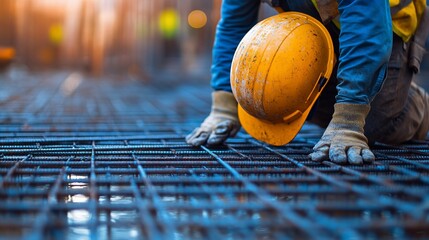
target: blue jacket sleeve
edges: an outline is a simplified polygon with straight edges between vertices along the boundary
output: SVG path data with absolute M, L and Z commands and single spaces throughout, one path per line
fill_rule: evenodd
M 370 1 L 366 0 L 338 0 L 340 16 L 340 20 L 341 30 L 339 39 L 340 47 L 340 51 L 338 73 L 339 82 L 337 86 L 338 92 L 336 99 L 337 102 L 366 104 L 371 102 L 380 89 L 386 76 L 387 64 L 391 53 L 392 43 L 392 26 L 390 14 L 389 1 L 385 0 Z
M 239 43 L 246 33 L 257 23 L 260 0 L 224 0 L 221 9 L 221 18 L 217 26 L 212 55 L 212 64 L 211 71 L 212 75 L 211 80 L 211 85 L 214 90 L 222 90 L 231 92 L 230 77 L 230 68 L 234 53 Z

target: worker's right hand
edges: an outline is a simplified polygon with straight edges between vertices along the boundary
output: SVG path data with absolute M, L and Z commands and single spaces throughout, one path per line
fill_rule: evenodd
M 191 145 L 198 146 L 205 144 L 210 145 L 220 145 L 229 137 L 234 137 L 239 130 L 241 126 L 238 119 L 237 106 L 237 102 L 231 92 L 221 91 L 214 91 L 212 94 L 212 107 L 211 112 L 209 115 L 199 127 L 193 130 L 190 134 L 186 136 L 186 142 Z
M 339 164 L 345 164 L 347 163 L 360 165 L 366 163 L 372 163 L 375 159 L 375 157 L 368 145 L 366 136 L 364 134 L 365 119 L 370 109 L 370 104 L 358 104 L 338 103 L 333 106 L 335 110 L 332 119 L 319 142 L 314 146 L 313 151 L 310 156 L 313 161 L 319 161 L 330 160 Z

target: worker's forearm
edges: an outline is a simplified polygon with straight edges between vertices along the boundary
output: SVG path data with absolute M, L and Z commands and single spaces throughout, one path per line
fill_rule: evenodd
M 338 0 L 339 6 L 341 31 L 339 40 L 340 44 L 340 50 L 338 74 L 339 83 L 337 87 L 338 91 L 337 102 L 356 103 L 365 104 L 371 102 L 374 97 L 381 87 L 384 80 L 387 69 L 387 65 L 391 51 L 392 45 L 392 32 L 390 14 L 390 10 L 388 1 L 346 0 Z
M 211 84 L 214 90 L 222 90 L 231 92 L 231 88 L 229 80 L 230 78 L 230 70 L 231 64 L 235 50 L 241 40 L 248 31 L 255 25 L 257 21 L 260 2 L 259 0 L 224 0 L 222 4 L 221 15 L 221 19 L 217 26 L 215 40 L 213 50 L 212 69 L 212 77 Z

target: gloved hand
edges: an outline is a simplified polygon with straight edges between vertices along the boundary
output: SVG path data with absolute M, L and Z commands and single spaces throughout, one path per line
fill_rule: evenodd
M 330 160 L 336 163 L 342 164 L 347 162 L 351 164 L 363 164 L 365 161 L 369 163 L 374 161 L 375 157 L 369 148 L 367 139 L 364 134 L 364 129 L 365 119 L 370 109 L 370 105 L 360 104 L 354 104 L 338 103 L 334 105 L 334 112 L 333 117 L 319 142 L 314 146 L 313 150 L 314 152 L 310 154 L 311 159 L 314 161 Z
M 186 142 L 191 145 L 196 146 L 202 145 L 206 143 L 209 145 L 217 145 L 221 144 L 229 137 L 234 137 L 241 127 L 238 119 L 237 106 L 237 102 L 231 92 L 221 91 L 214 91 L 212 94 L 212 105 L 211 112 L 201 125 L 188 135 L 186 137 Z

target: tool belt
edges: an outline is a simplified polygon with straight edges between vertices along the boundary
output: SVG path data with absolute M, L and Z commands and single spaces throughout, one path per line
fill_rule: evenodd
M 425 44 L 429 34 L 429 11 L 427 6 L 426 6 L 420 22 L 418 27 L 410 43 L 410 47 L 408 59 L 408 65 L 411 71 L 416 74 L 420 71 L 420 66 L 423 59 L 425 53 L 427 52 L 425 48 Z

